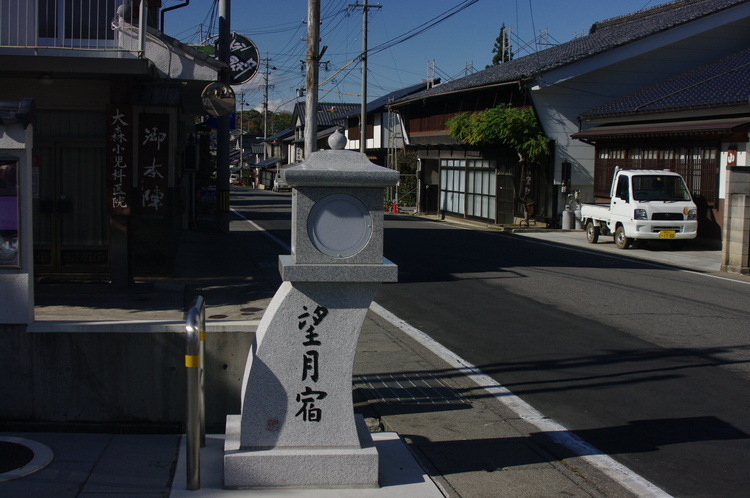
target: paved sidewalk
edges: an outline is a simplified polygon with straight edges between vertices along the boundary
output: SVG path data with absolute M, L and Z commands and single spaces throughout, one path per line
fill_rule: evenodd
M 364 324 L 354 366 L 354 409 L 366 417 L 372 429 L 399 433 L 420 465 L 445 496 L 466 498 L 563 496 L 576 497 L 628 497 L 637 496 L 583 458 L 562 447 L 504 403 L 503 396 L 478 387 L 472 378 L 379 313 L 369 312 Z M 55 455 L 49 465 L 34 473 L 4 483 L 0 473 L 0 495 L 17 498 L 132 497 L 166 497 L 185 485 L 174 481 L 180 442 L 177 435 L 41 433 L 5 432 L 2 437 L 26 438 L 47 445 Z M 260 290 L 277 270 L 248 259 L 234 235 L 192 231 L 185 234 L 179 249 L 182 261 L 200 261 L 209 256 L 211 265 L 187 265 L 179 278 L 128 290 L 130 306 L 106 318 L 112 320 L 160 319 L 180 322 L 186 290 L 195 286 L 217 294 L 221 306 L 209 309 L 208 316 L 225 315 L 224 319 L 209 320 L 209 329 L 228 322 L 251 331 L 268 303 L 267 295 Z M 679 253 L 649 249 L 616 250 L 604 241 L 594 246 L 585 243 L 583 232 L 519 233 L 543 243 L 561 243 L 578 250 L 613 251 L 618 254 L 709 271 L 717 269 L 720 251 L 689 248 Z M 102 320 L 104 304 L 124 297 L 101 292 L 86 294 L 88 299 L 101 301 L 85 305 L 75 300 L 40 309 L 38 319 L 61 320 Z M 330 490 L 324 496 L 359 496 L 347 490 Z M 303 492 L 275 491 L 272 496 L 308 496 Z
M 566 231 L 554 230 L 538 232 L 517 230 L 514 234 L 544 242 L 564 245 L 585 250 L 590 250 L 610 254 L 617 257 L 627 257 L 650 261 L 656 263 L 676 266 L 706 271 L 720 271 L 721 265 L 721 250 L 718 241 L 714 242 L 697 239 L 686 242 L 684 248 L 677 250 L 672 250 L 668 244 L 650 243 L 638 243 L 624 250 L 616 248 L 612 237 L 600 237 L 596 244 L 588 244 L 584 231 Z

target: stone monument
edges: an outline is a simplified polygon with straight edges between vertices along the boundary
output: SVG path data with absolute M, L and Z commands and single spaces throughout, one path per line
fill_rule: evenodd
M 224 460 L 224 488 L 281 487 L 378 487 L 378 454 L 362 418 L 354 415 L 352 397 L 352 371 L 357 342 L 364 318 L 380 282 L 397 281 L 397 266 L 383 258 L 383 188 L 396 185 L 399 175 L 397 171 L 375 165 L 359 152 L 341 150 L 347 140 L 338 132 L 328 139 L 332 149 L 313 153 L 306 162 L 285 170 L 286 180 L 292 188 L 292 255 L 280 256 L 279 267 L 283 281 L 260 322 L 247 362 L 242 387 L 242 414 L 228 416 Z

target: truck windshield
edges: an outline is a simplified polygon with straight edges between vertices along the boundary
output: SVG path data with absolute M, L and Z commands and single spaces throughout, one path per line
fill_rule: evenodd
M 680 176 L 664 175 L 637 175 L 632 177 L 633 191 L 633 199 L 641 201 L 690 201 L 691 197 L 687 189 L 683 180 Z

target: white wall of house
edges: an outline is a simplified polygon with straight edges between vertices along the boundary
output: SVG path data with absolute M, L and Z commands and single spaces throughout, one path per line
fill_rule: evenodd
M 383 138 L 383 117 L 382 113 L 377 113 L 374 117 L 374 121 L 373 138 L 367 138 L 367 148 L 378 149 L 384 147 Z
M 398 113 L 392 113 L 384 112 L 381 117 L 382 127 L 382 139 L 383 147 L 387 148 L 393 146 L 400 149 L 403 145 L 403 129 L 400 121 L 400 117 Z
M 359 140 L 352 140 L 349 136 L 349 132 L 347 128 L 344 133 L 347 138 L 347 143 L 345 149 L 350 150 L 359 150 Z
M 218 73 L 215 59 L 180 44 L 168 45 L 155 34 L 153 28 L 148 28 L 153 31 L 147 33 L 145 48 L 145 57 L 153 62 L 155 68 L 163 78 L 182 80 L 188 80 L 215 81 Z M 138 31 L 128 30 L 120 30 L 120 48 L 136 52 L 139 46 Z M 189 59 L 190 63 L 186 63 Z
M 374 122 L 373 137 L 367 139 L 366 148 L 369 149 L 378 149 L 387 148 L 389 144 L 388 116 L 387 113 L 379 113 L 374 116 Z M 351 150 L 360 150 L 360 140 L 352 140 L 349 136 L 349 130 L 345 128 L 344 133 L 347 138 L 347 142 L 346 149 Z
M 556 141 L 555 160 L 555 179 L 559 181 L 559 172 L 564 161 L 572 162 L 571 188 L 581 191 L 583 202 L 593 202 L 594 147 L 569 137 L 579 130 L 578 115 L 602 104 L 744 49 L 750 45 L 750 5 L 744 4 L 736 7 L 627 45 L 544 74 L 529 85 L 534 105 L 546 135 Z

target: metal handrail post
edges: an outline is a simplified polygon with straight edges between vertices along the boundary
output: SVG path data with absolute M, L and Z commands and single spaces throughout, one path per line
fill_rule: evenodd
M 186 426 L 187 480 L 187 490 L 200 490 L 200 464 L 202 396 L 202 346 L 201 335 L 205 336 L 205 327 L 201 325 L 201 311 L 204 307 L 203 298 L 198 296 L 193 307 L 187 312 L 186 327 L 186 347 L 185 364 L 187 368 L 187 421 Z
M 205 344 L 206 336 L 205 313 L 205 302 L 201 295 L 196 298 L 196 306 L 199 310 L 200 337 L 200 444 L 201 448 L 206 447 L 206 426 L 205 403 L 206 399 L 205 388 Z

